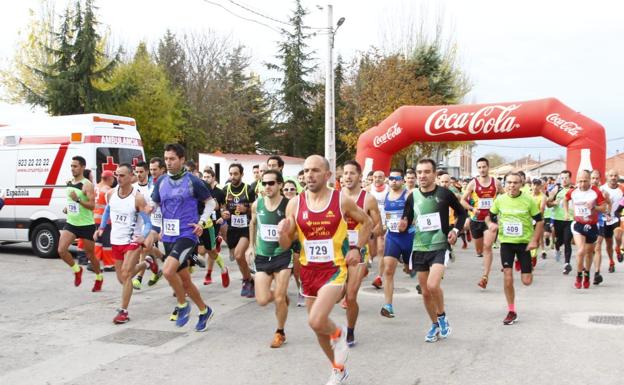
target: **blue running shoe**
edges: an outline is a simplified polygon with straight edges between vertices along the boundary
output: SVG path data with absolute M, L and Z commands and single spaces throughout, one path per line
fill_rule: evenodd
M 202 332 L 206 330 L 207 330 L 208 322 L 213 318 L 214 314 L 213 310 L 209 307 L 207 307 L 207 312 L 199 315 L 199 319 L 196 325 L 195 330 L 198 332 Z
M 438 339 L 439 330 L 439 326 L 437 323 L 433 323 L 431 328 L 427 334 L 424 341 L 432 343 L 437 341 Z
M 249 285 L 247 280 L 243 280 L 240 296 L 243 297 L 249 297 L 250 291 Z
M 176 322 L 176 326 L 178 327 L 182 327 L 189 321 L 190 315 L 190 304 L 186 303 L 188 304 L 184 307 L 177 306 L 178 312 L 177 311 L 178 315 Z
M 392 304 L 384 304 L 380 312 L 381 315 L 388 318 L 393 318 L 395 317 Z
M 451 334 L 452 330 L 445 315 L 437 318 L 439 327 L 439 336 L 444 339 L 448 337 Z

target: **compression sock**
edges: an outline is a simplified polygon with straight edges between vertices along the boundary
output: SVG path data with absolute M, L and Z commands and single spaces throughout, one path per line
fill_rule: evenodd
M 77 263 L 73 263 L 75 264 L 71 266 L 71 269 L 76 273 L 78 273 L 80 270 L 80 265 Z
M 101 274 L 96 274 L 96 275 L 95 279 L 99 281 L 102 281 L 103 279 L 103 274 L 99 273 Z
M 215 261 L 221 270 L 222 272 L 225 268 L 225 267 L 223 259 L 221 255 L 219 253 L 215 259 Z

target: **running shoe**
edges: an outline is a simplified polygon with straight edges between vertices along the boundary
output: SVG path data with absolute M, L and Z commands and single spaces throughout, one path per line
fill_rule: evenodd
M 380 313 L 383 316 L 389 318 L 394 318 L 395 316 L 392 304 L 386 304 L 382 306 Z
M 425 342 L 429 342 L 430 343 L 437 342 L 440 329 L 439 331 L 439 326 L 437 323 L 433 323 L 425 338 Z
M 609 263 L 609 265 L 608 272 L 610 273 L 614 273 L 615 271 L 615 265 L 614 261 L 611 260 Z
M 159 270 L 157 274 L 153 274 L 149 281 L 148 282 L 148 286 L 153 286 L 159 281 L 163 274 L 162 270 Z
M 341 370 L 337 368 L 332 368 L 332 373 L 326 385 L 338 385 L 345 384 L 347 379 L 349 375 L 346 368 L 344 368 Z
M 581 289 L 582 285 L 582 278 L 581 276 L 577 276 L 575 282 L 574 287 L 577 289 Z
M 247 280 L 243 280 L 240 296 L 243 297 L 248 297 L 250 292 L 249 281 Z
M 349 350 L 346 339 L 347 337 L 347 330 L 345 327 L 340 328 L 341 335 L 337 338 L 331 338 L 330 342 L 332 348 L 334 352 L 334 363 L 338 365 L 344 365 L 348 358 Z
M 422 295 L 422 289 L 419 283 L 418 285 L 417 283 L 416 287 L 417 293 L 420 295 Z
M 518 320 L 517 313 L 512 311 L 509 311 L 503 322 L 504 325 L 513 325 Z
M 488 276 L 484 275 L 483 275 L 478 283 L 478 286 L 483 289 L 486 289 L 488 282 Z
M 226 267 L 225 269 L 221 274 L 221 279 L 223 289 L 228 287 L 230 283 L 229 271 Z
M 298 293 L 297 298 L 297 307 L 304 307 L 305 305 L 305 297 L 300 293 Z
M 380 275 L 376 276 L 372 283 L 372 287 L 373 286 L 377 289 L 381 289 L 382 287 L 382 280 Z
M 564 273 L 564 275 L 568 275 L 572 270 L 572 268 L 570 264 L 568 263 L 566 263 L 564 267 L 563 275 Z
M 117 311 L 117 315 L 114 317 L 113 322 L 115 324 L 120 324 L 127 323 L 130 319 L 127 310 L 119 309 Z
M 456 259 L 454 252 L 451 250 L 449 253 L 451 262 L 454 263 Z
M 556 250 L 555 255 L 556 262 L 559 262 L 561 258 L 561 252 L 560 250 Z
M 191 306 L 187 303 L 188 304 L 184 307 L 177 307 L 177 313 L 176 326 L 179 327 L 183 327 L 189 321 L 190 315 Z
M 603 282 L 603 278 L 601 274 L 598 272 L 596 272 L 595 275 L 593 283 L 594 285 L 598 285 Z
M 197 323 L 195 329 L 198 332 L 202 332 L 206 330 L 207 330 L 208 325 L 209 321 L 213 318 L 214 314 L 214 312 L 208 305 L 207 310 L 207 312 L 203 314 L 199 314 L 199 318 Z M 191 307 L 187 304 L 187 308 Z
M 274 335 L 274 337 L 270 345 L 271 348 L 280 348 L 286 341 L 286 336 L 278 332 L 277 331 Z
M 617 259 L 619 263 L 620 263 L 624 262 L 624 255 L 620 252 L 618 252 L 617 255 Z
M 178 309 L 176 306 L 170 316 L 170 321 L 177 321 L 178 315 Z
M 83 270 L 83 269 L 80 265 L 80 269 L 79 271 L 74 273 L 75 277 L 74 278 L 74 284 L 76 287 L 80 286 L 82 278 Z
M 191 257 L 192 261 L 198 266 L 201 268 L 205 268 L 206 267 L 206 263 L 204 259 L 200 257 L 199 256 L 198 254 L 194 253 L 193 254 Z
M 515 271 L 519 272 L 520 270 L 521 272 L 521 268 L 520 261 L 516 259 L 514 263 L 514 267 Z
M 216 238 L 216 245 L 215 249 L 217 253 L 220 253 L 221 251 L 221 245 L 223 241 L 223 239 L 219 234 Z
M 140 290 L 142 285 L 142 281 L 136 278 L 135 277 L 132 281 L 132 285 L 135 290 Z
M 547 253 L 544 251 L 542 251 L 541 256 L 542 259 L 547 259 Z
M 255 298 L 255 284 L 253 280 L 250 280 L 249 282 L 248 280 L 249 290 L 246 297 L 249 298 Z
M 446 339 L 451 334 L 452 330 L 448 322 L 446 315 L 442 316 L 437 317 L 439 328 L 439 336 L 444 339 Z
M 347 345 L 350 349 L 351 348 L 355 346 L 354 332 L 353 329 L 347 329 L 347 335 L 346 339 Z
M 146 256 L 145 258 L 145 262 L 149 263 L 148 264 L 149 269 L 151 270 L 153 274 L 157 274 L 159 270 L 158 266 L 151 256 Z
M 588 289 L 590 286 L 590 279 L 589 272 L 586 272 L 586 273 L 583 278 L 583 287 L 584 289 Z
M 95 280 L 94 285 L 92 289 L 92 292 L 99 292 L 102 290 L 103 282 L 103 278 L 99 280 L 97 279 Z
M 109 265 L 111 266 L 104 266 L 102 270 L 105 272 L 115 272 L 115 266 L 113 265 Z
M 479 258 L 483 258 L 483 255 L 482 254 L 478 254 L 477 257 Z
M 208 285 L 213 283 L 211 276 L 211 272 L 210 271 L 206 273 L 203 283 L 203 285 Z

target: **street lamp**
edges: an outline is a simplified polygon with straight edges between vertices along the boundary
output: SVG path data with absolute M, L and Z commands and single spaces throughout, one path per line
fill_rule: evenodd
M 333 58 L 334 36 L 338 29 L 344 22 L 346 18 L 342 17 L 338 20 L 335 30 L 333 26 L 333 6 L 328 4 L 328 50 L 326 68 L 325 108 L 325 129 L 324 142 L 325 158 L 329 161 L 331 174 L 330 182 L 335 186 L 336 163 L 335 136 L 335 108 L 334 103 L 335 99 L 333 63 Z

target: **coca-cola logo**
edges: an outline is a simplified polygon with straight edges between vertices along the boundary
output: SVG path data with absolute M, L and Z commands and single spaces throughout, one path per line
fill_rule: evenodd
M 573 136 L 577 136 L 580 132 L 584 129 L 575 122 L 567 121 L 560 117 L 559 113 L 554 113 L 546 116 L 546 121 L 566 132 Z
M 425 125 L 425 132 L 431 136 L 435 136 L 447 134 L 462 135 L 469 133 L 471 134 L 486 133 L 508 133 L 521 126 L 516 121 L 516 117 L 512 115 L 512 112 L 518 109 L 521 105 L 514 105 L 507 106 L 495 105 L 484 107 L 475 112 L 448 113 L 448 108 L 442 108 L 432 113 L 427 119 Z
M 397 124 L 399 123 L 395 123 L 395 124 L 389 127 L 388 129 L 383 135 L 379 136 L 375 136 L 374 139 L 373 143 L 375 147 L 379 147 L 397 136 L 402 132 L 402 128 Z

